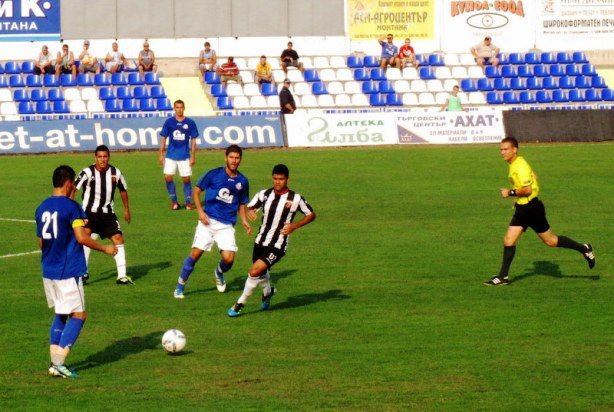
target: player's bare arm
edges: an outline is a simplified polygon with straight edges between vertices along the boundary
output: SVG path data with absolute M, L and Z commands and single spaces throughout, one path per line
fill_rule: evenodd
M 242 224 L 246 231 L 247 235 L 251 235 L 251 226 L 249 223 L 247 213 L 247 208 L 245 204 L 241 204 L 239 208 L 239 217 L 241 218 Z
M 280 233 L 283 235 L 288 235 L 303 226 L 310 223 L 314 220 L 315 220 L 316 216 L 315 212 L 312 212 L 312 213 L 303 217 L 300 221 L 292 223 L 286 223 Z
M 256 220 L 257 216 L 258 209 L 256 208 L 247 208 L 246 214 L 248 219 L 251 221 L 252 221 Z
M 160 165 L 164 165 L 165 153 L 166 142 L 166 138 L 162 137 L 160 141 L 159 160 Z
M 532 191 L 532 187 L 529 185 L 516 190 L 512 194 L 512 189 L 504 188 L 500 189 L 502 197 L 505 198 L 512 196 L 519 196 L 523 197 L 531 195 Z
M 196 139 L 191 139 L 190 161 L 190 166 L 193 166 L 195 163 L 196 145 Z
M 124 208 L 124 220 L 128 223 L 130 223 L 131 219 L 130 209 L 129 207 L 128 192 L 126 191 L 120 191 L 120 194 Z
M 208 216 L 204 210 L 201 199 L 201 196 L 203 191 L 197 186 L 194 187 L 193 200 L 197 210 L 199 217 L 199 221 L 206 225 L 210 224 L 209 223 L 209 219 Z
M 92 239 L 86 232 L 84 227 L 74 227 L 73 229 L 77 242 L 94 250 L 100 251 L 108 255 L 113 256 L 117 255 L 117 249 L 115 245 L 103 245 Z

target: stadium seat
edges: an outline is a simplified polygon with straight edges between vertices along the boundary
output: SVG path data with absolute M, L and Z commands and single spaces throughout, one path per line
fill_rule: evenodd
M 468 77 L 467 69 L 465 67 L 461 66 L 456 66 L 451 68 L 451 78 L 460 79 L 464 79 Z
M 533 66 L 533 75 L 539 77 L 545 77 L 549 76 L 549 71 L 546 65 L 540 64 L 536 64 L 538 65 Z
M 138 100 L 139 111 L 156 111 L 156 108 L 154 103 L 152 99 L 148 98 L 145 98 Z
M 473 92 L 478 90 L 477 82 L 475 80 L 471 79 L 463 79 L 461 82 L 461 89 L 465 92 Z
M 4 67 L 4 66 L 1 62 L 0 64 L 0 75 L 5 74 Z
M 156 100 L 156 106 L 157 110 L 166 111 L 168 111 L 173 110 L 173 106 L 168 98 L 159 98 L 157 99 Z
M 363 62 L 364 67 L 371 68 L 379 67 L 380 66 L 379 59 L 378 57 L 374 56 L 365 56 Z
M 132 93 L 129 87 L 125 86 L 120 86 L 116 88 L 116 97 L 119 99 L 129 99 L 133 97 Z
M 39 75 L 31 74 L 26 77 L 26 86 L 30 88 L 38 87 L 42 87 L 43 83 L 41 78 Z
M 581 71 L 582 75 L 587 76 L 596 76 L 597 74 L 595 67 L 591 64 L 582 64 L 581 69 Z
M 321 82 L 316 82 L 312 83 L 312 93 L 315 95 L 319 95 L 325 94 L 329 93 L 327 92 L 325 84 Z
M 93 86 L 94 84 L 93 78 L 89 74 L 85 73 L 81 74 L 77 74 L 77 85 L 82 87 Z
M 129 85 L 136 86 L 145 84 L 145 82 L 141 76 L 140 73 L 129 73 L 127 77 L 127 82 Z
M 536 99 L 538 103 L 549 103 L 553 101 L 552 96 L 550 91 L 546 90 L 540 90 L 536 92 Z
M 568 64 L 573 62 L 573 59 L 570 53 L 564 52 L 558 52 L 556 56 L 557 58 L 557 63 L 562 64 Z
M 308 69 L 304 71 L 304 77 L 305 81 L 310 82 L 315 82 L 320 80 L 319 77 L 318 73 L 316 70 L 312 69 Z
M 8 89 L 0 89 L 0 102 L 13 102 L 14 100 L 10 90 Z M 36 92 L 38 90 L 33 90 L 32 93 Z M 32 97 L 31 95 L 31 99 L 33 100 Z M 47 98 L 43 99 L 46 100 L 46 99 Z
M 426 81 L 420 79 L 418 80 L 413 80 L 411 83 L 410 88 L 412 92 L 425 92 L 429 89 L 427 89 Z
M 444 91 L 444 89 L 441 81 L 436 79 L 426 80 L 426 85 L 427 91 L 432 92 L 439 92 Z
M 9 86 L 12 88 L 16 88 L 25 87 L 26 85 L 22 76 L 18 74 L 14 74 L 9 77 Z
M 418 71 L 419 73 L 420 78 L 424 80 L 436 79 L 434 70 L 430 67 L 420 67 Z
M 445 65 L 444 58 L 439 54 L 430 54 L 428 58 L 428 64 L 431 66 L 443 66 Z
M 66 113 L 70 113 L 70 110 L 68 104 L 63 100 L 53 101 L 53 109 L 54 113 L 61 114 Z
M 477 86 L 478 90 L 483 91 L 493 91 L 494 89 L 493 79 L 484 78 L 478 79 Z
M 470 104 L 481 105 L 485 104 L 486 102 L 483 93 L 479 92 L 472 92 L 474 93 L 469 93 L 469 97 L 468 100 Z
M 10 101 L 11 102 L 4 102 L 0 104 L 0 114 L 3 116 L 14 116 L 18 114 L 17 108 L 14 102 Z
M 404 106 L 417 106 L 418 104 L 418 99 L 415 93 L 404 93 L 402 96 L 402 102 Z
M 214 97 L 227 97 L 227 95 L 225 87 L 221 84 L 213 84 L 211 87 L 211 95 Z M 154 97 L 153 94 L 152 92 L 152 97 Z M 158 97 L 162 97 L 160 96 L 155 96 Z M 270 84 L 267 85 L 271 86 Z
M 614 101 L 614 92 L 612 89 L 606 88 L 601 91 L 601 96 L 602 100 L 607 101 Z
M 35 114 L 35 110 L 33 104 L 29 101 L 20 101 L 18 105 L 18 113 L 24 115 Z
M 605 81 L 603 77 L 599 76 L 593 76 L 592 79 L 592 87 L 595 88 L 606 88 L 607 86 Z
M 22 102 L 29 101 L 31 97 L 29 97 L 26 89 L 24 88 L 20 88 L 13 91 L 13 100 L 17 102 Z
M 501 76 L 500 72 L 498 68 L 499 67 L 491 66 L 485 66 L 485 68 L 484 73 L 486 77 L 491 78 L 496 78 Z
M 266 97 L 267 101 L 267 105 L 269 109 L 272 109 L 278 111 L 280 110 L 280 102 L 279 97 L 278 95 L 274 95 L 272 96 L 268 96 Z
M 569 64 L 565 66 L 565 71 L 566 75 L 571 76 L 578 76 L 582 74 L 581 70 L 581 66 L 574 64 Z
M 242 86 L 240 84 L 236 83 L 229 83 L 226 88 L 226 92 L 228 96 L 229 97 L 233 97 L 240 96 L 244 95 Z
M 335 102 L 332 96 L 327 94 L 323 95 L 321 95 L 317 96 L 318 104 L 321 107 L 333 107 L 335 106 Z
M 101 101 L 99 100 L 91 100 L 87 102 L 86 107 L 88 112 L 93 113 L 99 113 L 104 112 L 104 108 Z
M 289 70 L 285 78 L 289 78 L 293 83 L 302 82 L 304 81 L 302 74 L 299 70 Z M 246 83 L 248 82 L 245 77 L 246 76 L 243 76 L 244 80 Z
M 301 106 L 307 108 L 314 108 L 318 107 L 318 101 L 315 95 L 303 95 L 301 101 Z M 253 101 L 249 103 L 253 108 L 254 106 Z M 264 106 L 261 107 L 266 107 L 266 100 L 265 102 L 263 98 Z
M 352 106 L 351 97 L 345 94 L 339 94 L 334 96 L 334 102 L 336 107 L 348 107 Z
M 529 52 L 524 55 L 525 62 L 526 64 L 530 64 L 533 65 L 541 63 L 541 61 L 540 57 L 537 53 L 533 52 Z
M 105 101 L 105 111 L 108 112 L 113 113 L 120 112 L 121 110 L 121 105 L 119 100 L 115 99 L 110 99 Z
M 394 89 L 396 93 L 403 93 L 410 92 L 410 88 L 409 83 L 407 80 L 398 80 L 394 82 Z
M 510 81 L 510 88 L 513 90 L 523 90 L 527 89 L 527 79 L 523 78 L 512 78 Z M 531 79 L 535 79 L 533 78 L 528 78 Z
M 440 106 L 444 104 L 445 104 L 449 97 L 449 92 L 439 92 L 435 94 L 435 103 Z M 459 96 L 460 98 L 460 93 Z
M 76 78 L 71 74 L 61 74 L 60 77 L 60 85 L 63 87 L 74 87 L 77 85 Z
M 429 61 L 427 57 L 427 56 L 420 54 L 416 54 L 415 57 L 417 62 L 419 62 L 419 65 L 422 66 L 427 66 L 429 65 Z
M 568 92 L 565 90 L 559 89 L 557 89 L 553 91 L 552 96 L 554 102 L 568 102 L 569 100 Z
M 352 106 L 359 107 L 366 107 L 370 105 L 369 100 L 366 95 L 362 94 L 356 94 L 351 96 L 351 102 Z
M 445 66 L 450 66 L 450 67 L 454 66 L 458 66 L 461 64 L 459 58 L 458 54 L 454 53 L 448 53 L 444 55 L 444 62 Z
M 343 68 L 347 68 L 346 62 L 344 57 L 340 56 L 331 56 L 330 59 L 330 67 L 333 68 L 338 69 Z
M 519 102 L 518 96 L 517 96 L 516 92 L 512 91 L 507 91 L 503 93 L 503 103 L 508 104 L 518 104 Z
M 342 89 L 340 93 L 345 94 L 351 95 L 354 94 L 362 93 L 362 88 L 360 83 L 356 81 L 352 81 L 348 82 L 345 82 L 342 87 Z M 329 85 L 329 89 L 331 89 L 333 84 L 334 83 L 330 83 Z
M 374 93 L 369 96 L 369 104 L 372 106 L 377 107 L 386 106 L 386 99 L 384 95 L 378 93 Z
M 229 97 L 218 97 L 216 103 L 217 107 L 221 110 L 228 110 L 233 109 L 232 103 Z
M 266 96 L 277 95 L 277 89 L 275 85 L 274 84 L 266 83 L 262 85 L 261 90 L 262 95 Z
M 581 102 L 586 100 L 583 91 L 578 89 L 573 89 L 569 91 L 569 95 L 568 96 L 570 101 L 575 102 Z
M 378 87 L 379 93 L 384 94 L 395 93 L 395 91 L 392 82 L 385 80 L 379 82 Z
M 364 68 L 359 68 L 354 71 L 354 79 L 358 81 L 366 81 L 370 79 L 368 69 Z
M 486 96 L 486 100 L 488 104 L 502 104 L 503 102 L 501 96 L 498 92 L 493 91 L 489 92 L 488 92 Z
M 243 91 L 245 96 L 250 96 L 248 97 L 257 96 L 261 96 L 261 93 L 259 87 L 256 83 L 246 83 L 244 86 Z
M 387 80 L 394 81 L 399 80 L 403 78 L 402 75 L 401 71 L 397 68 L 393 67 L 387 69 L 385 73 L 385 78 L 386 76 Z M 445 69 L 450 70 L 444 67 L 441 67 L 441 69 Z
M 525 77 L 525 78 L 529 77 L 533 77 L 533 74 L 532 67 L 528 65 L 520 65 L 522 66 L 518 66 L 518 70 L 517 72 L 519 77 Z
M 248 98 L 244 96 L 237 96 L 233 98 L 233 105 L 235 109 L 239 110 L 243 110 L 250 109 L 250 103 Z M 294 96 L 295 102 L 296 100 L 297 105 L 299 105 L 300 99 L 296 96 Z
M 89 110 L 87 110 L 85 102 L 80 100 L 76 100 L 69 103 L 69 109 L 71 113 L 85 113 Z
M 250 107 L 255 108 L 261 109 L 269 107 L 268 106 L 268 105 L 265 97 L 261 95 L 256 95 L 258 96 L 252 96 L 250 99 Z M 312 96 L 310 96 L 314 98 L 316 97 Z M 317 100 L 316 102 L 316 107 L 317 105 Z
M 7 74 L 20 74 L 21 72 L 21 65 L 15 62 L 11 61 L 7 62 L 6 61 L 4 68 L 4 72 Z
M 106 86 L 110 86 L 111 84 L 110 78 L 107 74 L 103 73 L 98 73 L 100 74 L 95 74 L 94 79 L 94 85 L 99 87 Z
M 532 90 L 536 90 L 544 88 L 543 87 L 542 82 L 542 78 L 536 77 L 531 77 L 527 79 L 527 88 Z
M 527 91 L 521 91 L 519 94 L 519 102 L 523 104 L 531 104 L 536 103 L 536 98 L 533 92 Z
M 416 68 L 412 67 L 408 68 L 404 68 L 402 71 L 402 75 L 403 79 L 410 80 L 416 80 L 420 78 L 418 74 L 418 72 Z
M 98 91 L 93 87 L 85 87 L 81 89 L 81 99 L 85 101 L 94 100 L 98 100 L 99 98 Z
M 299 96 L 310 95 L 312 94 L 311 88 L 309 83 L 303 82 L 299 82 L 294 84 L 293 88 L 293 92 L 295 96 Z
M 76 100 L 81 100 L 81 96 L 80 92 L 77 88 L 73 88 L 72 87 L 68 88 L 64 88 L 64 99 L 69 101 Z
M 506 90 L 510 90 L 510 88 L 511 88 L 509 79 L 501 78 L 495 78 L 493 82 L 494 88 L 496 90 L 502 91 Z M 518 78 L 515 78 L 511 80 L 518 80 Z
M 554 64 L 549 66 L 549 72 L 550 76 L 564 76 L 565 74 L 565 67 L 559 64 Z
M 587 76 L 579 76 L 575 78 L 575 87 L 577 88 L 581 88 L 585 89 L 590 88 L 592 87 L 591 80 L 591 78 Z
M 150 89 L 150 93 L 152 98 L 165 98 L 166 96 L 164 89 L 161 85 L 152 85 Z
M 337 76 L 335 70 L 329 68 L 327 69 L 322 69 L 319 74 L 319 77 L 321 81 L 323 81 L 328 82 L 337 80 Z M 353 77 L 350 78 L 353 80 Z
M 453 78 L 451 73 L 450 68 L 441 66 L 437 67 L 435 67 L 435 76 L 437 79 L 444 80 Z M 391 70 L 393 69 L 388 69 Z M 467 76 L 462 76 L 465 77 Z
M 588 101 L 601 101 L 602 99 L 602 89 L 587 89 L 585 93 L 585 99 Z
M 386 74 L 384 70 L 380 68 L 374 68 L 370 70 L 369 76 L 371 80 L 386 80 Z
M 556 58 L 554 54 L 555 53 L 547 52 L 542 52 L 541 55 L 540 59 L 541 63 L 546 64 L 552 64 L 556 63 Z
M 9 87 L 9 83 L 6 78 L 5 76 L 1 76 L 0 74 L 0 88 L 7 88 Z
M 362 93 L 367 94 L 374 94 L 378 93 L 378 89 L 376 83 L 372 81 L 367 81 L 362 84 Z
M 571 89 L 575 87 L 575 77 L 568 76 L 564 76 L 559 79 L 559 88 L 566 89 Z
M 145 75 L 144 82 L 148 85 L 160 85 L 161 83 L 159 79 L 158 73 L 148 72 Z
M 321 69 L 330 68 L 329 59 L 325 56 L 318 56 L 313 58 L 313 68 L 316 69 Z
M 436 104 L 435 99 L 432 93 L 420 93 L 418 97 L 418 101 L 419 105 L 431 105 L 431 106 Z
M 57 101 L 64 100 L 64 98 L 61 89 L 55 88 L 49 88 L 51 89 L 46 89 L 47 93 L 47 99 L 51 101 Z
M 347 59 L 347 66 L 351 68 L 360 68 L 364 67 L 364 64 L 362 58 L 358 56 L 348 56 Z
M 524 64 L 525 62 L 524 56 L 520 53 L 510 53 L 508 57 L 509 64 L 513 65 L 517 65 Z
M 543 84 L 542 84 L 544 89 L 554 89 L 558 88 L 559 82 L 559 78 L 555 77 L 547 77 L 543 79 Z
M 467 77 L 472 78 L 483 78 L 484 76 L 482 69 L 478 66 L 469 66 L 467 70 Z
M 336 75 L 337 80 L 342 81 L 353 81 L 354 79 L 353 74 L 353 70 L 346 68 L 342 68 L 337 70 Z
M 133 89 L 133 95 L 135 99 L 143 99 L 150 98 L 150 96 L 149 92 L 145 86 L 135 86 Z
M 123 73 L 113 73 L 111 76 L 111 83 L 116 86 L 126 86 L 128 83 L 126 77 Z
M 574 52 L 572 55 L 573 62 L 577 64 L 589 63 L 584 52 Z
M 106 100 L 115 99 L 116 97 L 113 88 L 109 87 L 103 87 L 99 89 L 99 96 L 101 100 Z
M 386 105 L 389 106 L 403 106 L 403 104 L 402 99 L 400 95 L 395 93 L 390 93 L 385 95 L 386 97 Z
M 499 65 L 507 65 L 511 64 L 509 60 L 509 55 L 505 53 L 500 53 L 498 56 L 499 61 Z M 487 65 L 491 63 L 485 63 Z

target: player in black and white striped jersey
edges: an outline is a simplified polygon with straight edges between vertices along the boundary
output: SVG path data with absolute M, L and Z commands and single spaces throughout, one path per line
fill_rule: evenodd
M 103 239 L 108 237 L 116 247 L 118 252 L 115 256 L 117 271 L 117 284 L 132 285 L 132 279 L 126 274 L 126 258 L 123 235 L 114 208 L 114 198 L 115 190 L 118 189 L 124 206 L 124 220 L 129 224 L 131 219 L 126 180 L 119 169 L 109 164 L 110 150 L 106 145 L 100 145 L 95 150 L 95 163 L 83 169 L 78 176 L 75 183 L 77 189 L 83 189 L 82 200 L 83 209 L 86 213 L 88 220 L 86 232 L 93 237 L 97 235 Z M 89 256 L 90 248 L 84 248 L 87 263 Z M 88 275 L 82 280 L 87 281 Z
M 261 308 L 265 310 L 269 309 L 271 298 L 276 292 L 275 288 L 271 287 L 269 269 L 285 256 L 289 235 L 297 229 L 313 221 L 316 215 L 309 203 L 299 194 L 288 188 L 289 170 L 284 164 L 278 164 L 273 169 L 272 173 L 273 187 L 261 191 L 256 194 L 247 206 L 247 215 L 250 220 L 255 220 L 258 209 L 263 209 L 262 224 L 256 237 L 253 250 L 252 263 L 245 285 L 243 293 L 233 307 L 228 310 L 228 316 L 235 317 L 239 315 L 248 298 L 259 285 L 263 288 L 262 304 Z M 297 222 L 292 223 L 297 212 L 301 212 L 305 216 Z

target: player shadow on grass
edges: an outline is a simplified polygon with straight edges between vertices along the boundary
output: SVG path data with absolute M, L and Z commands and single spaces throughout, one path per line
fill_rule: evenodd
M 238 292 L 242 292 L 244 287 L 247 274 L 236 277 L 229 281 L 228 280 L 228 275 L 226 275 L 227 284 L 226 289 L 226 293 L 235 291 Z M 288 277 L 294 274 L 298 270 L 293 269 L 289 270 L 285 270 L 280 272 L 271 272 L 271 282 L 274 286 L 280 280 L 284 278 Z M 198 289 L 191 291 L 187 290 L 185 293 L 186 297 L 188 295 L 199 294 L 214 291 L 216 291 L 215 281 L 212 272 L 210 276 L 211 285 L 213 285 L 209 288 L 203 289 Z
M 311 293 L 293 296 L 290 297 L 284 301 L 277 303 L 273 301 L 271 308 L 273 310 L 278 310 L 289 309 L 313 304 L 326 301 L 335 300 L 344 300 L 352 298 L 349 295 L 343 294 L 341 290 L 335 289 L 320 293 Z
M 156 263 L 132 266 L 128 266 L 127 273 L 134 281 L 145 276 L 151 271 L 154 270 L 161 271 L 171 267 L 171 261 L 165 261 Z M 115 268 L 103 272 L 99 274 L 90 274 L 90 280 L 86 283 L 89 285 L 91 284 L 108 280 L 112 278 L 115 279 L 117 276 L 117 272 Z
M 511 279 L 511 283 L 517 282 L 529 277 L 541 275 L 550 276 L 559 279 L 584 279 L 591 280 L 595 281 L 600 279 L 600 276 L 596 275 L 562 275 L 559 265 L 548 261 L 535 261 L 533 264 L 533 268 L 529 269 L 524 273 L 518 276 Z
M 81 362 L 69 365 L 79 371 L 81 371 L 102 365 L 118 361 L 131 355 L 147 350 L 160 348 L 160 341 L 163 331 L 156 331 L 143 336 L 135 336 L 117 341 L 112 343 L 100 351 L 89 356 Z

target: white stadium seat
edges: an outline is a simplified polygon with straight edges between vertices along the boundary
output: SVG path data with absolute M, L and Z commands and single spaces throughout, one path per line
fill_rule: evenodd
M 310 69 L 314 68 L 313 63 L 311 57 L 300 57 L 300 59 L 299 61 L 303 64 L 303 68 L 306 69 Z
M 348 107 L 352 106 L 351 98 L 348 95 L 344 94 L 339 94 L 335 96 L 335 106 L 340 107 Z
M 301 106 L 307 108 L 314 108 L 319 107 L 318 101 L 315 95 L 304 95 L 301 100 Z
M 337 80 L 337 78 L 335 70 L 328 68 L 319 71 L 319 74 L 320 80 L 326 82 L 333 81 Z
M 237 83 L 228 83 L 227 87 L 226 88 L 226 92 L 229 97 L 242 96 L 244 95 L 243 90 L 241 85 Z
M 267 96 L 267 104 L 268 108 L 280 110 L 280 105 L 279 96 L 277 95 Z
M 433 95 L 434 94 L 426 92 L 428 93 L 420 93 L 418 97 L 418 101 L 420 105 L 435 105 L 435 100 Z
M 362 94 L 355 94 L 351 96 L 352 105 L 354 106 L 359 107 L 370 106 L 369 101 L 366 95 Z
M 321 56 L 313 58 L 313 67 L 316 69 L 321 69 L 330 68 L 330 65 L 327 57 Z
M 254 83 L 254 81 L 253 72 L 250 70 L 242 70 L 241 69 L 240 74 L 244 83 Z
M 389 81 L 393 81 L 402 79 L 403 78 L 401 72 L 398 68 L 392 68 L 392 67 L 387 69 L 386 73 L 386 77 Z
M 81 89 L 81 99 L 85 101 L 95 100 L 99 99 L 98 95 L 98 91 L 95 88 L 91 87 L 85 87 Z
M 471 66 L 476 64 L 475 60 L 472 54 L 470 53 L 465 53 L 460 55 L 459 60 L 461 65 L 466 66 Z
M 298 70 L 289 70 L 287 76 L 287 77 L 290 81 L 294 83 L 297 82 L 303 82 L 304 80 L 302 73 Z
M 70 87 L 64 89 L 64 97 L 66 101 L 79 100 L 81 100 L 81 95 L 79 89 L 75 88 L 70 88 Z
M 394 88 L 397 93 L 405 93 L 410 91 L 409 81 L 405 80 L 398 80 L 394 82 Z
M 293 92 L 294 94 L 299 96 L 308 95 L 312 95 L 312 91 L 310 86 L 308 83 L 304 82 L 299 82 L 294 84 L 294 88 Z
M 415 93 L 404 93 L 402 97 L 402 101 L 404 106 L 417 106 L 418 104 L 418 99 Z
M 441 81 L 439 80 L 434 79 L 430 80 L 427 80 L 426 83 L 427 90 L 430 92 L 439 92 L 444 91 L 444 89 Z
M 427 91 L 426 81 L 422 80 L 412 80 L 410 88 L 412 92 L 423 92 Z
M 252 57 L 247 60 L 247 65 L 249 70 L 255 70 L 256 66 L 260 63 L 260 57 Z M 267 58 L 267 63 L 271 64 L 270 63 Z
M 444 81 L 443 86 L 444 90 L 448 91 L 452 91 L 452 88 L 456 85 L 458 85 L 460 87 L 459 81 L 458 81 L 455 79 L 448 79 Z
M 464 79 L 468 77 L 467 70 L 467 68 L 463 66 L 453 66 L 451 72 L 451 77 L 455 79 Z
M 332 56 L 330 59 L 330 67 L 338 69 L 343 68 L 347 68 L 347 63 L 346 65 L 345 57 L 341 56 Z
M 467 77 L 472 78 L 483 78 L 484 76 L 484 74 L 482 70 L 479 66 L 472 66 L 468 68 L 468 70 Z
M 449 53 L 444 56 L 444 62 L 446 66 L 455 66 L 460 64 L 458 55 L 454 53 Z
M 91 113 L 100 113 L 105 111 L 105 110 L 100 100 L 89 100 L 87 103 L 87 111 Z
M 73 113 L 86 113 L 87 111 L 85 102 L 81 100 L 74 100 L 69 103 L 70 112 Z
M 4 89 L 0 89 L 0 102 L 12 102 L 13 100 L 13 98 L 9 89 L 8 89 L 2 88 Z
M 461 104 L 467 104 L 468 102 L 468 98 L 467 94 L 463 92 L 459 92 L 458 95 L 459 98 L 461 102 Z
M 435 75 L 437 79 L 446 80 L 444 79 L 448 79 L 452 78 L 450 68 L 446 67 L 436 67 L 435 71 Z
M 471 92 L 473 93 L 469 93 L 469 99 L 468 99 L 470 104 L 485 104 L 486 102 L 483 93 L 479 92 Z
M 237 96 L 233 98 L 233 107 L 238 110 L 243 109 L 247 109 L 251 108 L 250 103 L 248 98 L 244 96 Z
M 349 81 L 344 84 L 344 93 L 349 95 L 362 93 L 362 91 L 360 83 L 356 81 Z
M 0 104 L 0 114 L 4 116 L 16 115 L 18 114 L 16 104 L 13 102 L 4 102 Z
M 333 81 L 329 83 L 328 83 L 327 87 L 328 93 L 332 95 L 343 94 L 344 92 L 344 87 L 342 83 L 337 81 Z
M 234 57 L 234 62 L 240 70 L 247 70 L 248 68 L 247 63 L 245 59 L 240 57 Z M 223 62 L 218 61 L 219 64 L 221 65 Z
M 264 96 L 260 95 L 255 95 L 250 98 L 250 106 L 253 108 L 267 108 L 267 102 Z
M 283 82 L 286 77 L 286 75 L 283 70 L 279 69 L 273 69 L 273 76 L 276 83 L 283 83 Z
M 352 70 L 347 68 L 341 68 L 336 71 L 336 76 L 339 81 L 353 81 L 354 79 Z
M 404 68 L 402 73 L 402 77 L 405 79 L 410 80 L 415 80 L 420 79 L 420 78 L 416 69 L 412 67 L 408 67 L 410 68 Z
M 436 104 L 441 105 L 443 105 L 446 101 L 448 98 L 450 94 L 446 92 L 438 92 L 435 96 L 435 100 Z
M 257 96 L 261 95 L 259 87 L 256 83 L 247 83 L 249 84 L 245 84 L 243 91 L 244 95 L 247 96 Z
M 333 98 L 333 96 L 326 94 L 325 95 L 321 95 L 317 96 L 318 98 L 318 105 L 321 107 L 333 107 L 335 106 L 335 102 Z

